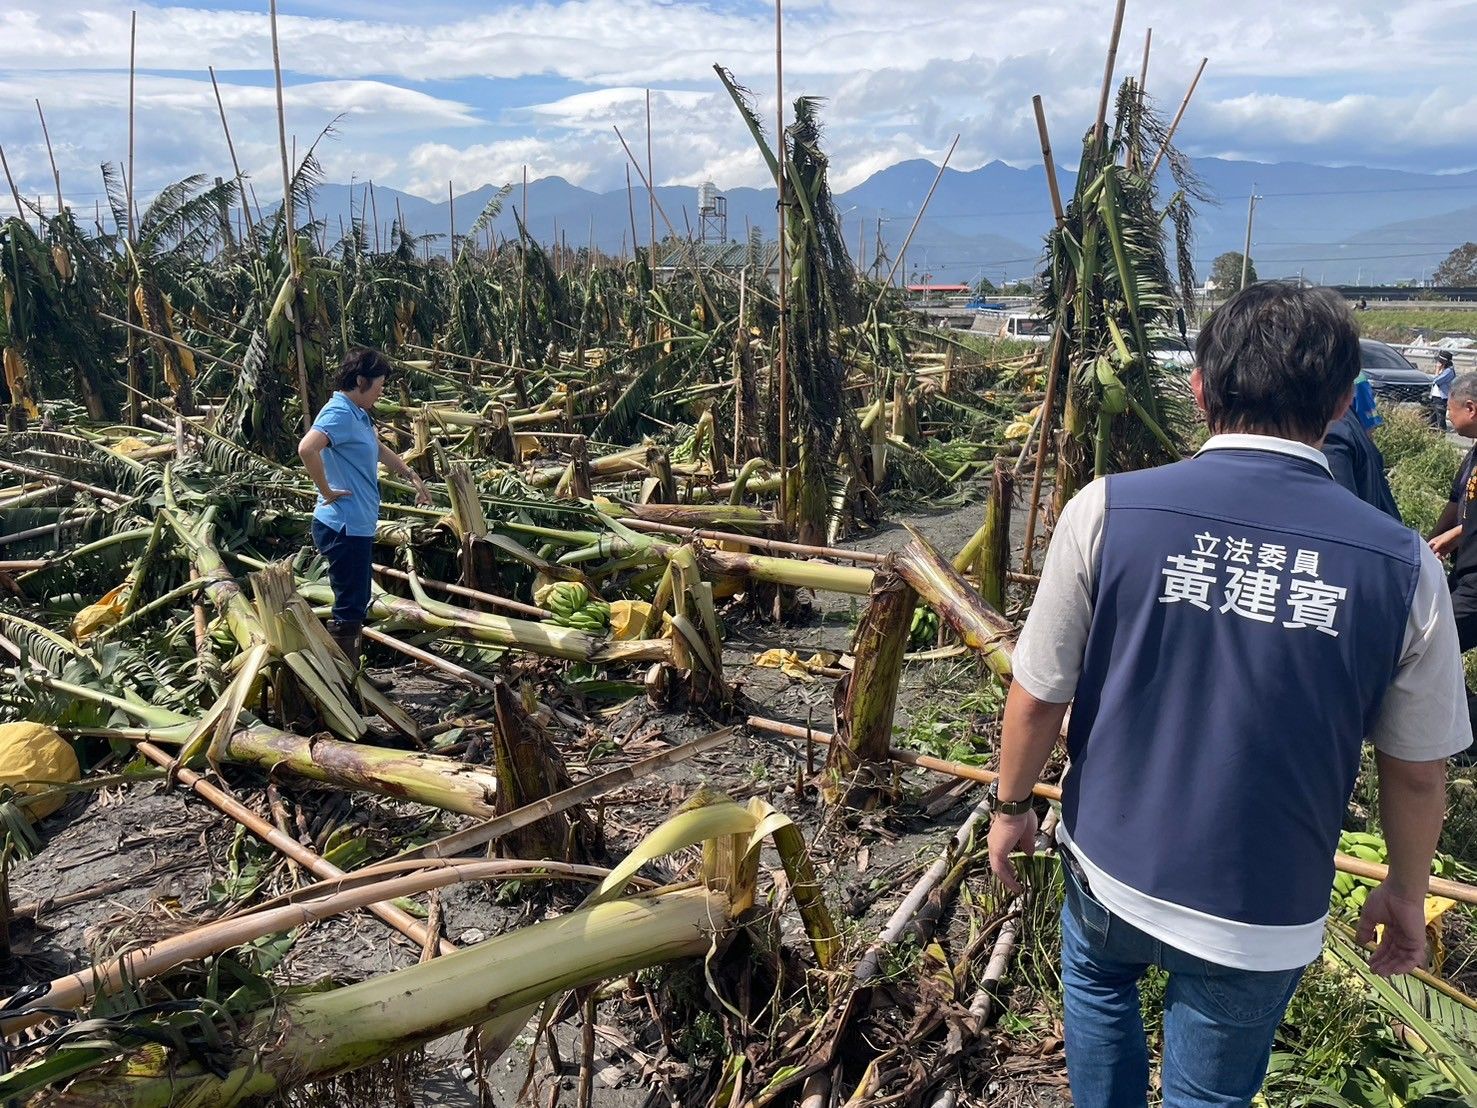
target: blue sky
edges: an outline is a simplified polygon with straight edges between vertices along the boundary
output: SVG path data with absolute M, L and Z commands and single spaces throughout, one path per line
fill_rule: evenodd
M 724 187 L 763 184 L 764 168 L 710 67 L 720 61 L 757 93 L 765 119 L 773 117 L 773 8 L 765 3 L 669 0 L 538 0 L 527 2 L 283 0 L 279 8 L 289 128 L 302 146 L 339 115 L 338 135 L 320 149 L 331 180 L 365 179 L 431 197 L 519 177 L 558 174 L 597 190 L 623 186 L 625 160 L 611 127 L 644 144 L 644 88 L 652 88 L 657 182 L 694 184 L 710 176 Z M 1470 76 L 1470 45 L 1477 40 L 1477 3 L 1454 0 L 1387 1 L 1131 0 L 1119 57 L 1121 73 L 1138 72 L 1146 27 L 1154 27 L 1148 88 L 1168 113 L 1177 105 L 1202 55 L 1211 61 L 1179 135 L 1190 154 L 1445 171 L 1477 168 L 1477 81 Z M 890 0 L 794 0 L 786 9 L 786 93 L 823 95 L 834 181 L 841 190 L 906 157 L 940 158 L 956 131 L 962 137 L 953 163 L 964 170 L 998 157 L 1019 166 L 1039 157 L 1029 97 L 1042 93 L 1058 149 L 1069 150 L 1093 116 L 1113 7 L 1103 0 L 966 5 Z M 141 193 L 193 172 L 230 175 L 206 65 L 215 64 L 239 156 L 263 201 L 277 193 L 276 143 L 265 1 L 139 5 L 138 186 Z M 115 0 L 7 0 L 0 12 L 0 142 L 25 194 L 54 194 L 33 100 L 42 100 L 67 195 L 85 207 L 100 193 L 99 162 L 122 160 L 125 150 L 129 4 Z

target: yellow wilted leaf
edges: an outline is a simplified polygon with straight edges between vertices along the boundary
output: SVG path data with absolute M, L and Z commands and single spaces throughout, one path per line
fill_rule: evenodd
M 1024 438 L 1030 431 L 1041 411 L 1041 406 L 1039 405 L 1027 413 L 1020 416 L 1006 427 L 1003 433 L 1004 439 L 1009 440 Z
M 39 417 L 39 411 L 30 393 L 27 370 L 19 351 L 12 347 L 6 347 L 3 354 L 3 368 L 6 381 L 13 403 L 18 404 L 23 408 L 29 418 Z
M 113 451 L 126 457 L 151 449 L 149 444 L 135 437 L 130 436 L 121 440 L 112 447 Z
M 127 581 L 111 590 L 96 602 L 82 609 L 74 618 L 72 625 L 73 638 L 80 645 L 100 631 L 115 624 L 122 618 L 126 597 Z
M 542 453 L 542 446 L 539 439 L 535 435 L 524 433 L 514 433 L 514 439 L 515 447 L 520 461 L 525 461 L 532 457 L 536 457 Z
M 0 725 L 0 785 L 10 786 L 24 796 L 48 791 L 50 785 L 76 782 L 80 777 L 80 767 L 73 748 L 54 731 L 40 724 L 29 722 L 17 722 Z M 33 820 L 42 819 L 56 811 L 66 800 L 66 794 L 58 794 L 37 804 L 28 806 L 27 813 Z
M 637 638 L 643 628 L 651 610 L 651 603 L 639 600 L 615 600 L 610 603 L 610 626 L 612 638 L 617 641 L 628 641 Z
M 815 680 L 815 673 L 822 669 L 834 666 L 838 660 L 838 655 L 825 651 L 813 653 L 808 659 L 802 659 L 796 652 L 772 647 L 753 658 L 753 664 L 762 668 L 778 668 L 789 677 L 808 682 Z

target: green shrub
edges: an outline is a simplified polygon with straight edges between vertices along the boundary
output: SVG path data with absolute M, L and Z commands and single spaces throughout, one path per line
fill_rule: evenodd
M 1381 407 L 1386 422 L 1372 434 L 1385 460 L 1392 492 L 1404 521 L 1422 534 L 1429 534 L 1449 499 L 1451 483 L 1462 462 L 1462 452 L 1441 433 L 1428 425 L 1418 411 L 1408 408 Z

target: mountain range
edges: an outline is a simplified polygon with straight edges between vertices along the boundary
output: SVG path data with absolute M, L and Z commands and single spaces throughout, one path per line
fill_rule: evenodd
M 1256 190 L 1252 258 L 1262 278 L 1301 274 L 1318 283 L 1387 283 L 1423 279 L 1456 245 L 1477 239 L 1477 172 L 1443 175 L 1379 169 L 1200 158 L 1191 163 L 1208 199 L 1195 202 L 1195 265 L 1202 280 L 1217 254 L 1243 248 L 1249 195 Z M 904 260 L 909 279 L 951 283 L 1024 278 L 1036 270 L 1052 215 L 1043 167 L 1016 168 L 996 160 L 971 171 L 945 170 Z M 515 210 L 536 239 L 547 244 L 561 238 L 572 249 L 592 243 L 604 253 L 618 254 L 650 236 L 646 190 L 595 193 L 555 176 L 529 182 L 526 198 L 516 186 L 489 228 L 499 236 L 516 235 Z M 834 198 L 850 251 L 872 266 L 880 239 L 889 262 L 896 257 L 938 168 L 923 159 L 891 165 Z M 440 203 L 377 186 L 371 206 L 365 185 L 320 185 L 312 204 L 330 239 L 353 215 L 379 227 L 384 239 L 397 214 L 415 234 L 438 235 L 431 248 L 444 250 L 453 215 L 458 235 L 464 234 L 499 189 L 492 183 Z M 738 188 L 723 193 L 727 204 L 727 239 L 743 242 L 752 227 L 771 240 L 775 231 L 775 190 Z M 658 236 L 699 234 L 698 189 L 682 185 L 656 188 Z M 1067 198 L 1075 186 L 1074 172 L 1058 169 L 1060 191 Z M 1161 197 L 1167 197 L 1175 185 L 1161 170 Z

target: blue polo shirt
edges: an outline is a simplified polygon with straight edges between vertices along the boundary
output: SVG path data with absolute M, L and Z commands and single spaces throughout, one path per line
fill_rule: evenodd
M 315 504 L 314 517 L 336 531 L 344 531 L 350 536 L 371 537 L 376 533 L 380 501 L 378 478 L 379 443 L 369 416 L 342 392 L 335 392 L 319 413 L 312 427 L 329 438 L 329 445 L 322 453 L 329 488 L 348 490 L 352 495 L 326 505 L 320 494 Z

